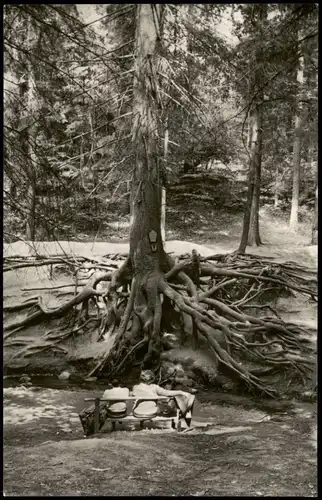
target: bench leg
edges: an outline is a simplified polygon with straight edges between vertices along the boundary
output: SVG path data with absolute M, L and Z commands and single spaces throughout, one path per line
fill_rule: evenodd
M 144 427 L 144 421 L 142 420 L 140 420 L 140 428 L 143 429 Z
M 99 421 L 100 413 L 100 399 L 98 398 L 96 399 L 95 400 L 95 404 L 94 423 L 94 432 L 95 434 L 99 433 L 100 425 L 100 419 Z
M 172 420 L 173 424 L 173 428 L 177 429 L 177 432 L 180 432 L 181 430 L 181 423 L 180 414 L 180 410 L 178 409 L 176 414 L 176 418 Z
M 112 426 L 112 431 L 115 431 L 116 429 L 116 422 L 114 421 L 111 422 Z

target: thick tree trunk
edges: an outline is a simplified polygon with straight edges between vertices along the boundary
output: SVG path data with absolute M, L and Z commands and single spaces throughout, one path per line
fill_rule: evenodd
M 164 180 L 163 183 L 161 197 L 161 231 L 162 241 L 164 245 L 165 243 L 165 232 L 166 210 L 166 188 Z M 163 169 L 165 175 L 167 163 L 168 149 L 169 133 L 168 122 L 168 118 L 167 116 L 166 123 L 164 142 L 164 154 L 163 158 L 164 160 Z
M 301 141 L 302 131 L 304 123 L 302 107 L 298 101 L 297 115 L 295 118 L 295 135 L 293 145 L 293 176 L 292 199 L 290 219 L 290 229 L 297 232 L 298 226 L 298 215 L 299 201 L 300 179 L 301 150 Z M 304 57 L 299 57 L 299 65 L 297 73 L 297 81 L 299 86 L 298 99 L 300 96 L 304 81 Z
M 278 208 L 279 202 L 279 174 L 278 167 L 276 164 L 275 174 L 275 178 L 274 195 L 274 208 Z
M 134 301 L 134 308 L 144 324 L 143 330 L 150 339 L 150 346 L 146 361 L 152 358 L 152 348 L 158 344 L 159 340 L 161 317 L 161 301 L 157 290 L 159 282 L 162 276 L 162 265 L 165 261 L 161 232 L 161 203 L 162 179 L 161 170 L 162 166 L 159 162 L 160 153 L 158 149 L 157 118 L 158 84 L 156 80 L 157 48 L 157 43 L 159 28 L 157 19 L 160 19 L 160 5 L 154 4 L 137 4 L 136 50 L 136 59 L 133 89 L 134 101 L 134 108 L 133 139 L 135 143 L 135 166 L 132 181 L 131 194 L 130 260 L 134 278 L 132 284 L 132 288 L 137 290 Z
M 318 171 L 316 166 L 315 190 L 315 202 L 313 219 L 312 228 L 312 233 L 311 244 L 313 245 L 317 245 L 318 243 Z
M 165 230 L 166 210 L 166 191 L 165 187 L 162 188 L 161 199 L 161 235 L 163 246 L 165 243 Z
M 157 82 L 155 78 L 156 54 L 158 29 L 155 17 L 158 17 L 158 6 L 154 4 L 137 4 L 136 61 L 134 83 L 134 113 L 133 136 L 135 143 L 135 165 L 131 189 L 132 221 L 130 233 L 130 257 L 135 273 L 146 273 L 147 269 L 155 271 L 160 267 L 160 260 L 163 254 L 163 248 L 161 234 L 161 182 L 157 133 L 156 102 L 158 95 Z M 151 240 L 151 230 L 156 233 L 155 244 Z

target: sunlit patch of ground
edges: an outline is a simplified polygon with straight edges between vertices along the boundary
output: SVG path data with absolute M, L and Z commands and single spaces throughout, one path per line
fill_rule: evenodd
M 276 212 L 270 207 L 263 207 L 260 211 L 260 234 L 264 245 L 260 247 L 247 247 L 247 252 L 287 259 L 298 261 L 302 259 L 302 264 L 311 265 L 316 265 L 317 259 L 317 247 L 308 247 L 311 239 L 311 218 L 307 216 L 305 222 L 300 222 L 297 233 L 290 231 L 288 220 L 290 214 L 284 213 Z M 169 233 L 168 239 L 176 239 L 192 241 L 197 241 L 208 247 L 213 248 L 219 247 L 227 252 L 236 250 L 239 244 L 242 230 L 243 217 L 243 213 L 228 213 L 222 210 L 218 211 L 214 210 L 212 214 L 204 214 L 200 213 L 198 220 L 187 220 L 183 219 L 172 223 L 173 227 L 168 227 Z

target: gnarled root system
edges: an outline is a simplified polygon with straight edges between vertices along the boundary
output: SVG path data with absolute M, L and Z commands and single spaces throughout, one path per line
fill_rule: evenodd
M 172 329 L 180 329 L 182 345 L 191 345 L 195 349 L 207 346 L 215 356 L 220 368 L 233 379 L 241 382 L 249 388 L 275 397 L 277 389 L 261 378 L 261 374 L 266 374 L 270 371 L 283 373 L 283 377 L 297 377 L 304 385 L 315 367 L 314 348 L 310 340 L 311 330 L 290 322 L 284 322 L 274 309 L 270 300 L 264 301 L 269 294 L 300 293 L 308 296 L 315 301 L 317 296 L 317 278 L 314 270 L 291 263 L 277 264 L 270 260 L 250 255 L 215 255 L 202 260 L 194 251 L 192 256 L 185 256 L 174 262 L 168 255 L 165 272 L 148 270 L 134 276 L 129 258 L 115 271 L 96 271 L 82 289 L 69 301 L 55 309 L 45 308 L 40 297 L 29 299 L 24 303 L 7 306 L 7 311 L 29 310 L 29 314 L 21 321 L 5 326 L 5 345 L 15 345 L 15 334 L 30 325 L 76 312 L 71 326 L 46 332 L 38 345 L 24 345 L 14 356 L 31 356 L 47 349 L 57 349 L 64 355 L 63 340 L 82 331 L 92 322 L 97 331 L 97 341 L 101 342 L 102 350 L 88 375 L 116 376 L 138 361 L 144 367 L 160 367 L 160 355 L 165 348 L 164 334 Z M 110 281 L 107 290 L 97 291 L 97 285 L 103 281 Z M 68 264 L 80 267 L 83 262 L 74 257 Z M 104 268 L 104 262 L 92 262 L 91 267 Z M 96 310 L 95 316 L 88 313 L 91 301 Z

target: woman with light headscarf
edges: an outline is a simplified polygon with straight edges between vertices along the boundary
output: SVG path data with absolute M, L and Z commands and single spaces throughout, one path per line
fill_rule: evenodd
M 178 390 L 168 390 L 163 388 L 156 384 L 153 384 L 154 375 L 152 371 L 148 370 L 141 371 L 140 379 L 140 383 L 133 387 L 132 394 L 139 399 L 140 397 L 144 398 L 151 397 L 174 397 L 177 405 L 180 410 L 180 418 L 185 418 L 186 422 L 190 426 L 192 412 L 195 396 L 186 392 Z M 158 409 L 156 401 L 138 401 L 133 410 L 133 415 L 139 418 L 143 418 L 154 417 L 157 413 Z

